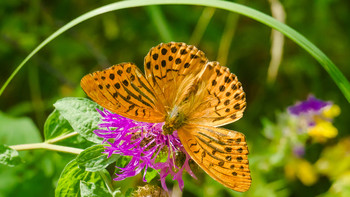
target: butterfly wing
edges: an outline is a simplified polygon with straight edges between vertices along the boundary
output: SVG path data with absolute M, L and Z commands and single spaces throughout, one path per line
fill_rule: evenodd
M 243 192 L 248 190 L 251 184 L 251 179 L 248 158 L 247 159 L 248 150 L 244 135 L 241 133 L 221 128 L 217 128 L 208 126 L 190 124 L 183 127 L 178 130 L 178 135 L 186 151 L 197 164 L 208 174 L 217 181 L 227 187 L 236 191 Z
M 202 74 L 198 79 L 199 81 L 197 85 L 198 89 L 194 99 L 196 99 L 189 112 L 189 122 L 196 124 L 202 124 L 210 126 L 219 126 L 231 123 L 241 118 L 246 107 L 246 100 L 242 85 L 238 80 L 235 74 L 232 74 L 228 68 L 223 66 L 220 66 L 218 62 L 208 62 L 205 69 Z
M 113 112 L 123 116 L 129 118 L 139 121 L 150 122 L 160 122 L 164 121 L 165 114 L 163 106 L 157 102 L 157 98 L 152 87 L 150 85 L 142 73 L 135 64 L 129 63 L 123 63 L 111 67 L 103 71 L 98 71 L 83 77 L 81 81 L 81 86 L 85 92 L 90 98 L 103 107 Z
M 169 109 L 173 107 L 176 101 L 181 101 L 184 96 L 186 86 L 194 82 L 195 77 L 204 67 L 208 60 L 206 58 L 204 53 L 193 46 L 182 43 L 171 42 L 166 44 L 161 44 L 152 48 L 146 56 L 144 62 L 146 77 L 152 87 L 164 106 Z

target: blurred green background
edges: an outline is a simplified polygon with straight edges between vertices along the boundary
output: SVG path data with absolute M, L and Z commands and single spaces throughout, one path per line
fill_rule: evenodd
M 346 195 L 344 188 L 332 189 L 338 179 L 317 171 L 317 179 L 309 185 L 298 178 L 290 178 L 286 169 L 291 164 L 287 159 L 292 152 L 285 151 L 279 162 L 273 163 L 271 158 L 277 154 L 279 147 L 272 142 L 284 137 L 269 139 L 262 133 L 268 125 L 261 120 L 269 120 L 270 124 L 278 124 L 279 118 L 287 107 L 299 100 L 305 100 L 310 93 L 320 99 L 333 102 L 341 108 L 341 113 L 333 122 L 338 131 L 337 137 L 324 143 L 305 142 L 306 152 L 301 161 L 295 160 L 299 164 L 306 161 L 311 169 L 327 150 L 344 153 L 337 159 L 348 160 L 350 152 L 348 122 L 350 115 L 349 104 L 331 78 L 315 59 L 289 39 L 281 43 L 276 36 L 272 36 L 270 28 L 251 19 L 221 10 L 196 6 L 172 6 L 171 5 L 125 9 L 95 17 L 69 30 L 46 46 L 30 60 L 8 86 L 0 99 L 0 142 L 8 145 L 37 142 L 41 141 L 44 122 L 53 109 L 52 103 L 63 97 L 85 97 L 79 85 L 80 80 L 85 74 L 123 62 L 133 62 L 143 69 L 143 59 L 151 47 L 155 46 L 162 42 L 176 41 L 194 45 L 206 53 L 209 60 L 218 60 L 236 74 L 242 83 L 247 96 L 247 108 L 243 118 L 237 122 L 226 127 L 242 132 L 246 135 L 250 151 L 251 167 L 253 181 L 251 191 L 242 194 L 225 189 L 206 175 L 200 173 L 201 180 L 196 181 L 186 176 L 184 196 L 202 195 L 211 196 L 287 196 Z M 107 0 L 97 1 L 68 1 L 13 0 L 0 2 L 0 82 L 1 86 L 23 59 L 41 42 L 56 30 L 75 18 L 93 9 L 112 2 Z M 278 13 L 285 13 L 285 23 L 301 33 L 317 46 L 334 62 L 348 79 L 350 75 L 349 55 L 350 51 L 350 1 L 332 0 L 307 1 L 299 0 L 281 0 L 281 8 L 278 1 L 249 1 L 239 0 L 238 2 L 271 15 L 271 8 Z M 12 168 L 0 166 L 0 196 L 53 196 L 55 185 L 64 165 L 75 156 L 46 151 L 29 151 L 21 153 L 25 159 L 25 164 Z M 271 55 L 272 41 L 283 47 L 283 54 L 280 66 L 275 80 L 269 80 L 268 70 L 272 57 L 278 58 L 278 54 Z M 349 161 L 343 165 L 341 174 L 350 174 Z M 346 176 L 341 179 L 350 184 L 350 179 Z

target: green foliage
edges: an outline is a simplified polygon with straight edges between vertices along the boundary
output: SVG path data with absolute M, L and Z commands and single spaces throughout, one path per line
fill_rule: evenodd
M 63 1 L 51 2 L 23 1 L 0 1 L 0 31 L 0 58 L 3 65 L 1 69 L 0 134 L 0 161 L 0 167 L 0 197 L 11 196 L 54 196 L 56 187 L 56 196 L 132 196 L 137 187 L 142 185 L 142 177 L 138 176 L 118 182 L 112 181 L 119 167 L 123 167 L 130 161 L 129 157 L 113 156 L 107 159 L 100 139 L 93 134 L 101 117 L 96 111 L 99 106 L 87 99 L 70 97 L 82 97 L 84 93 L 79 86 L 80 78 L 88 73 L 122 62 L 136 62 L 142 70 L 143 58 L 151 47 L 170 40 L 187 42 L 204 51 L 211 61 L 227 59 L 226 66 L 239 77 L 247 96 L 247 108 L 242 119 L 227 127 L 244 133 L 248 141 L 250 166 L 253 181 L 251 189 L 244 194 L 228 190 L 200 170 L 195 171 L 198 181 L 187 175 L 182 196 L 349 196 L 350 190 L 348 119 L 350 115 L 348 103 L 338 88 L 349 98 L 349 84 L 344 76 L 349 76 L 348 55 L 350 50 L 349 7 L 345 1 L 330 0 L 326 1 L 281 1 L 287 15 L 286 26 L 259 12 L 271 13 L 269 1 L 240 1 L 245 7 L 228 1 L 184 0 L 175 3 L 211 5 L 207 11 L 201 6 L 164 5 L 160 6 L 124 8 L 149 4 L 167 4 L 175 1 L 122 1 L 100 9 L 88 12 L 107 3 L 101 1 L 83 2 Z M 333 121 L 339 132 L 338 137 L 323 144 L 311 142 L 307 133 L 296 133 L 295 123 L 285 112 L 286 107 L 298 100 L 305 99 L 309 93 L 338 104 L 343 113 Z M 239 15 L 232 21 L 232 11 L 248 16 L 280 30 L 292 39 L 284 43 L 284 54 L 275 84 L 266 84 L 266 73 L 270 58 L 270 38 L 271 29 Z M 11 145 L 41 143 L 58 146 L 62 149 L 18 151 L 11 149 Z M 146 174 L 147 183 L 159 184 L 157 171 L 150 169 Z M 305 155 L 297 158 L 293 152 L 294 145 L 305 145 Z M 60 152 L 67 147 L 80 151 L 79 156 Z M 217 54 L 225 43 L 227 54 Z M 18 73 L 9 86 L 5 89 L 12 77 L 11 73 Z M 327 56 L 307 40 L 313 41 Z M 169 178 L 166 184 L 171 187 L 174 182 Z M 298 30 L 307 39 L 288 27 Z M 123 9 L 116 12 L 102 14 L 117 9 Z M 320 63 L 326 70 L 319 68 Z M 198 26 L 201 31 L 195 31 Z M 336 64 L 342 73 L 332 63 Z M 35 56 L 40 49 L 44 49 Z
M 146 173 L 145 178 L 149 184 L 154 178 L 156 178 L 158 174 L 158 171 L 151 168 L 148 168 Z
M 114 155 L 107 159 L 107 155 L 102 153 L 104 149 L 102 145 L 90 146 L 92 145 L 83 140 L 78 140 L 77 135 L 72 135 L 72 133 L 77 132 L 86 138 L 94 141 L 101 142 L 96 137 L 92 137 L 92 131 L 97 128 L 100 119 L 96 110 L 99 106 L 86 99 L 72 98 L 60 99 L 55 103 L 56 109 L 50 114 L 45 123 L 44 128 L 44 134 L 46 143 L 50 143 L 54 142 L 66 145 L 74 145 L 80 141 L 79 147 L 84 145 L 87 149 L 80 154 L 66 166 L 58 180 L 58 185 L 56 189 L 56 196 L 80 196 L 80 190 L 82 196 L 96 196 L 107 194 L 114 197 L 118 192 L 118 190 L 112 191 L 112 195 L 106 187 L 105 181 L 109 181 L 111 178 L 105 169 L 108 165 L 117 160 L 118 156 Z M 22 139 L 21 143 L 36 142 L 41 141 L 37 136 L 38 131 L 29 118 L 12 118 L 1 114 L 0 121 L 3 121 L 3 126 L 0 131 L 3 136 L 3 143 L 10 144 L 14 144 L 18 142 L 18 136 L 12 136 L 8 129 L 12 130 L 16 129 L 20 135 L 22 131 L 26 138 Z M 9 166 L 14 166 L 20 164 L 21 160 L 17 151 L 5 145 L 0 145 L 0 163 Z M 85 117 L 84 121 L 81 125 L 81 120 L 78 116 Z M 62 151 L 66 148 L 62 145 Z M 43 169 L 50 167 L 46 165 Z M 23 159 L 28 159 L 25 155 Z M 29 133 L 30 136 L 26 137 Z M 106 179 L 104 180 L 102 176 Z
M 57 101 L 54 105 L 55 107 L 69 123 L 74 130 L 75 131 L 88 140 L 95 143 L 100 143 L 103 141 L 97 137 L 93 132 L 94 130 L 98 129 L 98 125 L 100 122 L 100 116 L 96 109 L 101 109 L 101 107 L 95 103 L 90 100 L 83 98 L 65 98 Z
M 125 8 L 139 7 L 140 6 L 170 4 L 182 4 L 210 6 L 212 7 L 219 8 L 238 13 L 254 19 L 267 25 L 279 31 L 294 41 L 311 54 L 325 69 L 330 75 L 343 93 L 350 103 L 350 83 L 344 76 L 342 73 L 326 55 L 313 44 L 303 36 L 293 29 L 277 20 L 254 9 L 238 4 L 224 1 L 190 0 L 170 0 L 167 2 L 157 0 L 139 1 L 135 0 L 133 1 L 125 1 L 113 3 L 93 10 L 77 18 L 58 30 L 46 39 L 27 56 L 6 81 L 0 90 L 0 95 L 1 95 L 11 80 L 30 58 L 49 42 L 67 30 L 80 23 L 86 20 L 101 14 Z M 156 24 L 165 23 L 163 21 Z M 158 18 L 160 17 L 158 13 Z
M 88 182 L 80 180 L 80 187 L 81 197 L 97 197 L 101 196 L 108 197 L 112 197 L 112 194 L 108 192 L 105 188 L 101 187 L 97 187 L 95 183 Z
M 15 155 L 19 154 L 15 150 L 9 149 L 7 145 L 25 144 L 32 143 L 36 143 L 41 141 L 39 131 L 31 119 L 27 117 L 20 117 L 16 118 L 0 113 L 0 138 L 1 144 L 6 144 L 6 145 L 0 145 L 3 152 L 5 147 L 5 153 L 9 153 L 13 156 L 10 164 L 15 167 L 9 167 L 4 165 L 0 165 L 0 197 L 7 196 L 53 196 L 54 189 L 53 188 L 53 181 L 57 179 L 61 170 L 61 169 L 70 158 L 63 158 L 58 155 L 47 154 L 41 151 L 33 151 L 19 152 L 20 159 Z M 0 157 L 1 162 L 8 159 L 8 155 L 1 154 Z M 31 189 L 39 185 L 43 187 L 39 190 Z M 18 165 L 20 161 L 24 161 Z
M 49 116 L 45 122 L 44 127 L 44 132 L 45 142 L 48 143 L 57 143 L 61 145 L 79 147 L 85 148 L 90 146 L 94 144 L 94 143 L 87 140 L 73 129 L 69 122 L 63 117 L 57 109 L 55 109 Z
M 103 154 L 104 149 L 105 149 L 103 145 L 96 145 L 90 147 L 86 149 L 77 156 L 76 161 L 80 168 L 85 169 L 85 171 L 96 172 L 104 169 L 109 165 L 117 160 L 120 156 L 116 154 L 112 155 L 111 157 L 107 158 L 107 154 Z
M 125 197 L 131 197 L 134 195 L 132 195 L 135 190 L 136 189 L 130 188 L 125 192 Z
M 1 112 L 0 113 L 0 144 L 6 144 L 8 145 L 21 144 L 38 142 L 42 141 L 38 129 L 30 118 L 26 117 L 15 118 L 7 115 Z
M 0 145 L 0 164 L 3 164 L 12 167 L 21 163 L 22 162 L 17 151 L 5 145 Z
M 55 109 L 48 117 L 44 125 L 44 133 L 45 141 L 47 141 L 66 134 L 73 132 L 74 130 L 70 125 L 68 121 L 61 115 L 59 111 Z
M 62 173 L 56 187 L 55 194 L 56 197 L 77 197 L 81 196 L 81 193 L 86 196 L 87 194 L 96 195 L 97 190 L 102 193 L 108 191 L 102 178 L 99 172 L 89 172 L 79 168 L 76 160 L 73 160 L 67 164 Z M 104 173 L 106 172 L 101 172 Z
M 106 154 L 103 154 L 104 148 L 102 145 L 94 145 L 89 147 L 88 147 L 66 166 L 61 175 L 55 192 L 55 196 L 113 196 L 117 194 L 119 190 L 110 191 L 114 193 L 110 193 L 106 186 L 106 181 L 109 182 L 111 178 L 105 169 L 109 165 L 117 160 L 120 156 L 114 155 L 108 158 Z M 48 139 L 54 140 L 63 135 L 67 135 L 72 131 L 78 132 L 83 137 L 93 142 L 102 142 L 93 133 L 100 121 L 100 117 L 96 110 L 99 106 L 87 99 L 79 98 L 66 98 L 58 101 L 54 104 L 56 110 L 51 114 L 46 122 L 45 126 L 48 132 L 47 136 L 53 136 Z M 56 127 L 50 128 L 50 125 L 56 125 Z

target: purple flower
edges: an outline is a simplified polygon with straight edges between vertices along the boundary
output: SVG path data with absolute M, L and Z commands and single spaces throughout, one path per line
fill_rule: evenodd
M 170 174 L 173 178 L 173 180 L 177 180 L 182 191 L 184 184 L 182 177 L 183 171 L 186 170 L 192 177 L 196 178 L 190 168 L 189 163 L 190 156 L 186 152 L 179 139 L 176 131 L 171 135 L 164 135 L 163 132 L 162 127 L 164 123 L 148 123 L 135 121 L 110 112 L 106 110 L 102 111 L 98 110 L 102 117 L 103 123 L 99 124 L 100 129 L 94 131 L 96 135 L 104 139 L 103 142 L 108 144 L 105 150 L 109 157 L 113 154 L 118 154 L 131 157 L 130 161 L 124 168 L 118 167 L 120 171 L 114 180 L 120 180 L 137 175 L 143 170 L 143 181 L 146 182 L 145 176 L 148 168 L 152 168 L 159 171 L 161 184 L 164 190 L 168 191 L 165 181 L 165 178 Z M 177 166 L 175 163 L 176 155 L 181 152 L 184 153 L 186 157 L 182 166 Z M 160 153 L 164 153 L 168 154 L 165 162 L 161 162 Z
M 306 101 L 300 102 L 288 108 L 288 110 L 290 114 L 298 116 L 304 114 L 310 113 L 319 114 L 323 108 L 332 104 L 331 102 L 326 102 L 318 99 L 311 95 L 308 98 Z
M 296 145 L 293 147 L 293 151 L 294 155 L 300 158 L 304 156 L 305 152 L 305 148 L 304 145 Z

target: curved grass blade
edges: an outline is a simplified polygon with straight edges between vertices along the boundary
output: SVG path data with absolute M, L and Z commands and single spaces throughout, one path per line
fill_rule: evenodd
M 212 0 L 129 0 L 109 4 L 93 10 L 84 14 L 70 22 L 56 31 L 46 39 L 27 56 L 15 70 L 1 88 L 0 91 L 0 96 L 13 78 L 29 59 L 48 43 L 67 30 L 80 23 L 95 16 L 105 13 L 126 8 L 154 5 L 167 5 L 171 4 L 184 5 L 192 5 L 213 7 L 230 11 L 249 17 L 279 31 L 302 47 L 316 59 L 324 68 L 329 74 L 349 102 L 350 102 L 350 84 L 349 82 L 342 73 L 328 57 L 318 48 L 298 32 L 288 26 L 261 12 L 243 5 L 231 2 Z

